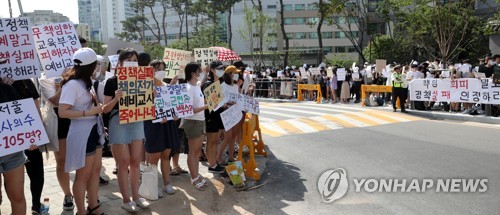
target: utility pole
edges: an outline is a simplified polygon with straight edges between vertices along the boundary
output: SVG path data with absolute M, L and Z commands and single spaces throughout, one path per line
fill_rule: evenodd
M 20 17 L 24 16 L 24 14 L 22 6 L 21 0 L 17 0 L 18 2 L 19 9 L 20 13 Z M 9 0 L 9 4 L 10 2 L 10 0 Z
M 13 18 L 12 12 L 11 1 L 12 0 L 8 0 L 9 10 L 10 18 Z
M 185 12 L 185 17 L 186 23 L 185 22 L 186 27 L 185 25 L 186 31 L 186 50 L 189 50 L 189 41 L 188 24 L 188 0 L 186 0 L 185 3 L 185 9 L 184 14 Z

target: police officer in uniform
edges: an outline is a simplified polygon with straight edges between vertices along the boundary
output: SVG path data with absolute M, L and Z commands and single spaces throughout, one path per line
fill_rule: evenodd
M 406 113 L 405 107 L 405 103 L 407 95 L 407 92 L 405 88 L 403 88 L 403 78 L 402 74 L 401 67 L 402 66 L 398 65 L 394 67 L 394 71 L 392 74 L 392 98 L 393 110 L 395 113 L 397 109 L 396 106 L 397 99 L 399 98 L 401 110 L 401 112 Z

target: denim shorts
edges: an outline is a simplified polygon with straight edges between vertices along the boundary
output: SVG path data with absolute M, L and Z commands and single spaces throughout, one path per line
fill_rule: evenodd
M 112 117 L 109 122 L 109 144 L 130 144 L 134 141 L 139 140 L 143 141 L 145 138 L 143 122 L 137 122 L 126 124 L 119 124 L 119 114 L 114 114 L 115 110 L 110 113 Z
M 18 152 L 0 157 L 0 173 L 4 173 L 14 169 L 24 164 L 26 160 L 26 159 L 25 155 L 23 151 L 19 151 L 21 152 Z

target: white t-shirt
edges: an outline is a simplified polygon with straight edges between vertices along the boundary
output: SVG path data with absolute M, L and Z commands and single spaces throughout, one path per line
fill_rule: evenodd
M 87 89 L 83 81 L 77 80 L 71 80 L 63 86 L 59 104 L 67 104 L 73 106 L 71 110 L 86 111 L 92 109 L 92 97 L 90 93 Z
M 192 85 L 188 83 L 187 86 L 188 94 L 192 100 L 193 108 L 193 109 L 197 108 L 202 107 L 205 105 L 203 92 L 201 91 L 201 87 L 197 85 L 195 86 Z M 205 120 L 204 111 L 200 111 L 200 112 L 194 114 L 194 115 L 186 117 L 185 119 L 203 121 Z

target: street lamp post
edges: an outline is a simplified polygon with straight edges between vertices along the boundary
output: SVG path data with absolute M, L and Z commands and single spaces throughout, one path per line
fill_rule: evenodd
M 189 50 L 189 40 L 188 25 L 188 0 L 186 0 L 185 3 L 185 14 L 186 24 L 185 22 L 186 28 L 185 26 L 186 30 L 186 50 Z

